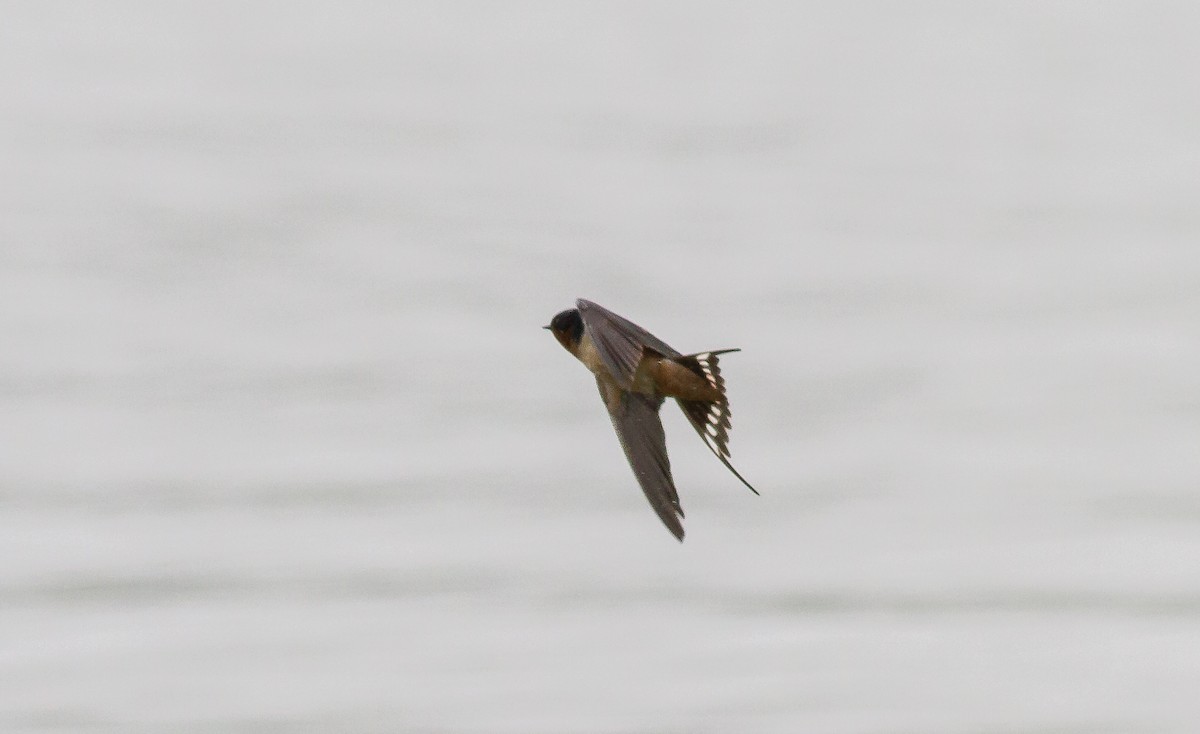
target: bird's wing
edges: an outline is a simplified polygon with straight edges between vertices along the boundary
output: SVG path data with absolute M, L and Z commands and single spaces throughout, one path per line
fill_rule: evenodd
M 682 541 L 684 530 L 680 521 L 684 514 L 681 508 L 671 474 L 664 433 L 659 414 L 663 399 L 623 390 L 598 377 L 597 385 L 627 459 L 647 499 L 660 519 L 675 537 Z
M 635 371 L 647 348 L 667 357 L 678 357 L 680 353 L 638 325 L 596 304 L 584 299 L 577 299 L 576 305 L 586 331 L 595 346 L 604 365 L 623 388 L 627 389 L 631 387 Z

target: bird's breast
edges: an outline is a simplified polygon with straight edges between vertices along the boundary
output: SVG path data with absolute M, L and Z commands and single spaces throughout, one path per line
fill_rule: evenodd
M 623 389 L 603 361 L 597 348 L 589 335 L 585 332 L 575 348 L 574 352 L 576 357 L 594 374 L 602 378 L 615 387 Z M 634 372 L 631 388 L 632 391 L 655 396 L 658 392 L 655 382 L 655 368 L 660 358 L 654 354 L 648 354 L 642 358 Z
M 607 369 L 604 365 L 597 348 L 589 335 L 585 332 L 578 342 L 575 351 L 575 355 L 593 374 L 600 375 L 604 375 L 608 373 Z

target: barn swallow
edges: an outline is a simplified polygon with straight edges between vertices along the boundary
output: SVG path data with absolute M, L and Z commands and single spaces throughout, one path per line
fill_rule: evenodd
M 588 300 L 578 299 L 575 308 L 557 313 L 547 326 L 560 344 L 594 373 L 597 385 L 625 454 L 644 493 L 662 522 L 678 540 L 683 541 L 682 510 L 672 478 L 659 411 L 666 397 L 673 397 L 706 445 L 729 470 L 755 494 L 759 493 L 731 466 L 728 442 L 731 428 L 730 409 L 717 357 L 740 349 L 728 349 L 684 355 L 634 323 Z

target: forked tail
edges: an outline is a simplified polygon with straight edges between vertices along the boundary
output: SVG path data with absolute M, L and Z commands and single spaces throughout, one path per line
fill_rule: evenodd
M 720 393 L 720 399 L 713 401 L 676 399 L 679 405 L 694 428 L 717 458 L 746 486 L 757 495 L 758 493 L 731 464 L 728 446 L 731 423 L 731 413 L 723 379 L 720 372 L 718 355 L 739 351 L 739 349 L 728 349 L 683 356 L 674 360 L 704 379 Z

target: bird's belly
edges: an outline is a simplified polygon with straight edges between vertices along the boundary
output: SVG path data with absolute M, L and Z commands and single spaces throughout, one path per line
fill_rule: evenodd
M 639 368 L 639 372 L 644 369 L 654 388 L 659 394 L 691 401 L 718 401 L 722 399 L 722 394 L 718 388 L 680 363 L 668 358 L 662 358 L 651 361 L 645 358 Z

